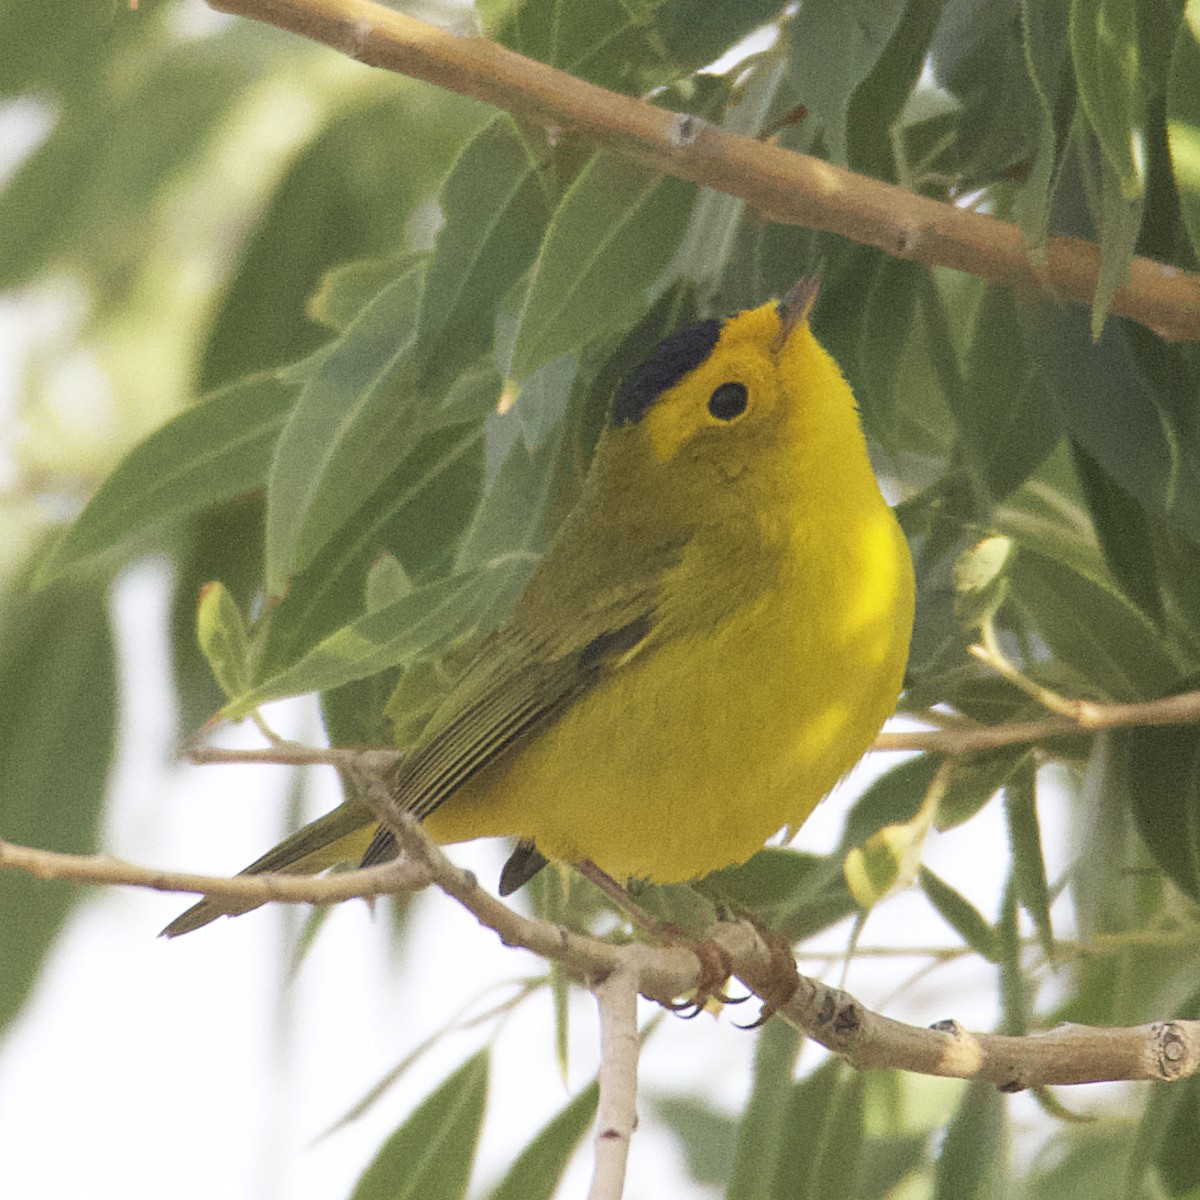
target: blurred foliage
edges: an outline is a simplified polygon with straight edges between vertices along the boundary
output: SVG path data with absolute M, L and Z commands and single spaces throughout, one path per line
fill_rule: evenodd
M 694 317 L 763 301 L 815 268 L 825 279 L 815 327 L 849 376 L 917 560 L 920 600 L 904 710 L 990 724 L 1038 717 L 1039 704 L 966 653 L 983 628 L 1026 681 L 1073 698 L 1138 702 L 1195 686 L 1200 658 L 1200 351 L 1105 314 L 1136 252 L 1193 273 L 1200 263 L 1200 0 L 814 0 L 716 5 L 694 0 L 491 0 L 479 15 L 495 40 L 600 83 L 1020 224 L 1037 262 L 1051 233 L 1095 239 L 1103 262 L 1091 313 L 764 219 L 737 202 L 439 90 L 363 67 L 279 31 L 217 16 L 192 0 L 64 0 L 52 6 L 12 2 L 0 7 L 0 92 L 17 138 L 0 171 L 0 282 L 21 342 L 0 518 L 16 535 L 0 560 L 0 666 L 6 735 L 0 753 L 0 836 L 68 851 L 94 847 L 118 704 L 104 599 L 122 566 L 151 552 L 173 564 L 175 676 L 185 726 L 286 695 L 317 691 L 334 741 L 371 741 L 416 729 L 463 646 L 502 620 L 577 492 L 612 387 L 665 332 Z M 1117 1024 L 1155 1020 L 1195 986 L 1183 948 L 1200 938 L 1200 741 L 1191 727 L 1059 739 L 942 763 L 917 757 L 887 772 L 853 804 L 840 846 L 826 857 L 775 848 L 692 889 L 644 888 L 643 902 L 688 925 L 732 905 L 799 941 L 914 879 L 960 945 L 994 965 L 1003 1026 L 1013 1032 L 1064 1019 Z M 1196 1084 L 1129 1093 L 1093 1126 L 1054 1124 L 1043 1154 L 1017 1163 L 1005 1097 L 982 1085 L 962 1086 L 953 1109 L 916 1100 L 924 1081 L 859 1075 L 831 1062 L 796 1080 L 796 1035 L 771 1022 L 759 1038 L 752 1096 L 737 1120 L 692 1097 L 656 1097 L 654 1117 L 676 1133 L 698 1179 L 738 1196 L 1193 1196 L 1200 1176 Z M 397 1165 L 420 1161 L 403 1194 L 462 1196 L 486 1106 L 487 1057 L 470 1058 L 381 1148 L 354 1195 L 392 1195 Z M 1011 859 L 1007 893 L 986 913 L 912 858 L 928 830 L 966 823 L 988 804 L 1003 804 Z M 64 888 L 3 876 L 1 1024 L 18 1012 L 72 899 Z M 529 1144 L 496 1195 L 551 1196 L 595 1104 L 586 1090 Z M 580 929 L 611 919 L 590 884 L 548 871 L 529 890 L 536 910 Z M 1064 880 L 1047 878 L 1039 817 L 1047 803 L 1065 805 L 1079 854 Z M 769 31 L 728 68 L 704 69 L 761 26 Z M 848 887 L 847 859 L 881 885 Z

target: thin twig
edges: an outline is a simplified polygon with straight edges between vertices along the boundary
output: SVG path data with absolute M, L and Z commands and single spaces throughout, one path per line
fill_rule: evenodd
M 988 280 L 1091 305 L 1099 277 L 1100 257 L 1096 244 L 1065 236 L 1051 238 L 1039 256 L 1032 255 L 1019 226 L 915 193 L 758 139 L 725 132 L 690 114 L 673 113 L 639 99 L 614 93 L 478 36 L 461 36 L 435 27 L 368 0 L 208 0 L 213 8 L 263 21 L 327 45 L 363 63 L 422 79 L 562 131 L 575 131 L 593 143 L 611 147 L 662 172 L 742 198 L 766 220 L 835 233 L 900 258 L 951 267 Z M 1133 259 L 1127 281 L 1112 297 L 1111 312 L 1142 323 L 1168 340 L 1200 340 L 1200 277 L 1140 256 Z
M 951 728 L 924 731 L 880 733 L 871 748 L 880 751 L 925 751 L 951 756 L 959 756 L 1012 745 L 1031 744 L 1061 737 L 1135 726 L 1157 726 L 1200 723 L 1200 691 L 1190 691 L 1158 699 L 1131 703 L 1098 702 L 1057 697 L 1059 712 L 1037 720 L 995 725 L 964 724 Z
M 365 769 L 378 772 L 387 770 L 403 758 L 403 751 L 385 748 L 311 747 L 288 741 L 280 741 L 264 748 L 254 749 L 239 749 L 193 743 L 184 746 L 180 754 L 192 763 L 200 765 L 223 764 L 328 765 L 346 769 Z
M 587 1200 L 621 1200 L 631 1139 L 636 1123 L 638 1040 L 637 1023 L 637 1003 L 639 992 L 639 962 L 647 948 L 642 946 L 625 947 L 617 968 L 591 987 L 599 1006 L 601 1059 L 599 1073 L 599 1100 L 596 1119 L 594 1168 Z
M 398 860 L 370 868 L 316 877 L 271 873 L 226 877 L 148 868 L 108 855 L 76 855 L 31 848 L 0 839 L 0 867 L 25 871 L 43 880 L 65 880 L 80 884 L 130 886 L 162 892 L 199 894 L 235 904 L 300 903 L 325 906 L 353 899 L 366 899 L 420 890 L 430 883 L 428 874 L 418 863 Z

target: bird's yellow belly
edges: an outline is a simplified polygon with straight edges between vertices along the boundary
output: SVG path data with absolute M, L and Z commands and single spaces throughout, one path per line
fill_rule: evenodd
M 911 565 L 892 514 L 883 508 L 880 521 L 863 529 L 860 546 L 832 561 L 828 578 L 787 580 L 705 638 L 680 638 L 647 652 L 598 686 L 530 744 L 477 776 L 426 820 L 431 836 L 446 842 L 503 834 L 530 838 L 552 860 L 591 859 L 615 878 L 644 877 L 665 883 L 686 880 L 746 859 L 783 825 L 797 826 L 868 747 L 879 727 L 894 708 L 906 658 L 912 611 Z M 824 593 L 814 605 L 813 586 Z

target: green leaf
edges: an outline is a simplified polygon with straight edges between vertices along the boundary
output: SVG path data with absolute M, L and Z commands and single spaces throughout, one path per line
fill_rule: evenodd
M 874 780 L 855 802 L 849 812 L 835 856 L 842 856 L 853 847 L 863 844 L 868 838 L 886 826 L 910 821 L 919 811 L 940 765 L 938 757 L 930 754 L 910 758 Z
M 996 926 L 996 942 L 1000 957 L 1000 972 L 1001 1032 L 1011 1036 L 1024 1036 L 1029 1030 L 1030 990 L 1021 962 L 1022 948 L 1016 882 L 1012 871 L 1005 889 L 999 920 Z
M 1200 1125 L 1200 1079 L 1193 1077 L 1175 1085 L 1178 1091 L 1155 1164 L 1159 1178 L 1170 1197 L 1194 1198 L 1200 1190 L 1200 1147 L 1193 1133 Z
M 1091 309 L 1091 331 L 1094 341 L 1099 339 L 1114 295 L 1118 289 L 1129 282 L 1131 266 L 1144 209 L 1144 197 L 1139 195 L 1131 199 L 1126 196 L 1120 179 L 1107 159 L 1102 157 L 1100 165 L 1100 208 L 1099 212 L 1100 260 L 1097 282 Z
M 966 628 L 976 629 L 992 620 L 1004 602 L 1008 591 L 1006 571 L 1015 553 L 1015 545 L 1010 537 L 992 536 L 982 540 L 964 552 L 956 559 L 953 570 L 955 589 L 955 613 Z
M 773 1200 L 777 1165 L 787 1143 L 795 1141 L 796 1126 L 789 1119 L 789 1098 L 793 1090 L 792 1077 L 801 1043 L 798 1033 L 779 1019 L 768 1022 L 760 1033 L 754 1061 L 754 1075 L 751 1094 L 742 1114 L 733 1171 L 724 1200 Z
M 1000 790 L 1028 752 L 1021 748 L 1006 748 L 976 755 L 955 764 L 939 802 L 935 823 L 936 828 L 943 832 L 962 824 L 976 815 Z
M 444 219 L 426 277 L 417 326 L 417 352 L 421 360 L 423 381 L 436 390 L 438 383 L 457 374 L 457 363 L 476 357 L 492 344 L 495 317 L 501 299 L 529 266 L 540 243 L 549 215 L 537 164 L 530 149 L 508 116 L 502 116 L 478 134 L 464 149 L 443 186 L 439 199 Z
M 1167 94 L 1167 129 L 1172 171 L 1178 192 L 1182 217 L 1194 250 L 1200 255 L 1200 0 L 1187 0 L 1183 20 L 1179 28 L 1172 57 Z
M 519 325 L 505 374 L 519 381 L 527 380 L 538 367 L 564 354 L 574 352 L 600 335 L 628 327 L 645 309 L 650 288 L 662 277 L 685 230 L 694 197 L 694 187 L 682 180 L 656 173 L 610 151 L 600 151 L 579 174 L 552 217 L 519 315 Z
M 395 555 L 384 551 L 373 563 L 367 577 L 365 596 L 366 608 L 368 612 L 375 612 L 406 597 L 414 588 L 413 581 Z
M 331 268 L 358 260 L 389 257 L 394 264 L 393 279 L 403 270 L 411 240 L 406 235 L 418 206 L 425 202 L 462 142 L 487 111 L 465 99 L 447 96 L 436 106 L 423 101 L 411 83 L 405 82 L 380 101 L 376 89 L 362 89 L 371 102 L 363 104 L 350 89 L 347 104 L 337 106 L 332 120 L 305 142 L 269 196 L 269 203 L 246 237 L 235 274 L 224 289 L 199 369 L 203 388 L 223 384 L 246 373 L 295 361 L 317 349 L 327 335 L 312 319 L 312 297 Z
M 745 0 L 737 4 L 713 4 L 705 0 L 651 0 L 633 5 L 619 0 L 528 0 L 518 7 L 508 9 L 491 36 L 524 54 L 615 90 L 639 94 L 687 74 L 713 61 L 743 36 L 776 15 L 781 6 L 779 0 Z
M 728 1116 L 716 1110 L 704 1101 L 693 1097 L 669 1095 L 652 1098 L 652 1105 L 657 1116 L 679 1139 L 686 1154 L 689 1174 L 698 1184 L 726 1185 L 732 1176 L 737 1146 L 738 1124 Z
M 419 587 L 398 601 L 366 615 L 326 637 L 295 664 L 261 681 L 223 707 L 222 717 L 236 720 L 268 701 L 294 695 L 328 690 L 410 661 L 451 640 L 464 637 L 482 621 L 498 622 L 520 593 L 534 564 L 530 559 L 512 558 Z
M 1126 735 L 1129 801 L 1137 828 L 1156 863 L 1183 892 L 1195 900 L 1200 900 L 1200 730 L 1193 726 L 1136 728 Z
M 849 106 L 847 128 L 847 164 L 856 172 L 898 182 L 893 141 L 896 131 L 903 122 L 904 110 L 920 78 L 932 36 L 945 7 L 943 0 L 913 0 L 906 4 L 900 21 L 869 74 L 854 91 Z
M 851 97 L 879 60 L 901 20 L 906 7 L 906 0 L 808 0 L 792 19 L 789 31 L 790 63 L 794 85 L 812 117 L 821 122 L 833 161 L 845 163 L 847 156 L 847 125 Z
M 964 942 L 985 959 L 994 962 L 999 960 L 995 934 L 990 924 L 968 900 L 928 868 L 922 865 L 919 874 L 919 882 L 924 893 L 938 913 L 962 938 Z
M 176 542 L 170 613 L 170 659 L 178 710 L 177 725 L 180 730 L 193 730 L 209 719 L 228 698 L 217 683 L 196 639 L 197 602 L 203 587 L 214 579 L 220 579 L 244 613 L 252 610 L 261 590 L 263 499 L 261 493 L 253 493 L 233 502 L 221 504 L 192 515 L 184 522 Z
M 283 596 L 292 573 L 306 566 L 369 495 L 388 477 L 415 439 L 410 417 L 418 402 L 412 392 L 411 353 L 421 292 L 421 270 L 415 267 L 402 274 L 367 306 L 319 362 L 302 390 L 276 446 L 268 484 L 266 559 L 266 584 L 269 596 Z
M 112 472 L 48 557 L 39 574 L 39 581 L 48 581 L 73 566 L 112 549 L 169 517 L 196 511 L 264 485 L 273 448 L 295 399 L 294 391 L 268 376 L 257 376 L 223 389 L 167 423 L 134 449 Z
M 478 509 L 482 487 L 481 437 L 477 426 L 466 424 L 445 428 L 425 437 L 393 467 L 392 473 L 308 567 L 293 578 L 287 596 L 268 609 L 255 677 L 261 680 L 292 665 L 324 638 L 361 615 L 367 574 L 382 550 L 393 552 L 413 579 L 428 582 L 451 573 L 455 544 Z
M 930 827 L 933 809 L 924 803 L 921 809 L 909 822 L 887 825 L 873 834 L 860 846 L 852 848 L 846 855 L 843 868 L 849 890 L 860 908 L 869 909 L 894 890 L 909 886 L 916 877 L 923 848 Z
M 7 595 L 0 604 L 0 794 L 0 834 L 15 843 L 69 853 L 94 851 L 116 726 L 116 680 L 105 593 L 99 589 L 58 584 L 34 594 Z M 45 955 L 80 893 L 75 885 L 38 879 L 9 869 L 0 873 L 0 963 L 0 1029 L 7 1028 L 26 1000 Z
M 1122 194 L 1128 201 L 1142 196 L 1145 182 L 1142 141 L 1144 117 L 1137 22 L 1137 0 L 1072 0 L 1069 34 L 1070 49 L 1080 98 L 1089 121 L 1105 155 L 1119 179 Z
M 959 1107 L 949 1125 L 935 1166 L 934 1200 L 989 1200 L 1002 1192 L 998 1185 L 1004 1177 L 1008 1135 L 1004 1096 L 991 1084 L 977 1079 L 966 1086 Z
M 1124 489 L 1117 485 L 1088 453 L 1072 441 L 1074 465 L 1085 495 L 1105 562 L 1126 596 L 1157 624 L 1161 625 L 1164 617 L 1150 523 L 1145 511 Z
M 858 347 L 858 369 L 854 375 L 856 397 L 861 406 L 863 423 L 869 434 L 886 447 L 895 447 L 895 411 L 897 370 L 910 336 L 925 266 L 881 254 L 866 301 Z
M 1189 1198 L 1195 1195 L 1198 1159 L 1195 1139 L 1187 1130 L 1194 1129 L 1198 1110 L 1198 1079 L 1194 1076 L 1188 1079 L 1151 1084 L 1127 1167 L 1130 1195 L 1161 1194 L 1159 1188 L 1150 1193 L 1145 1192 L 1146 1175 L 1152 1167 L 1168 1196 Z M 1180 1019 L 1194 1020 L 1200 1015 L 1200 994 L 1194 992 L 1172 1012 Z M 1142 1184 L 1142 1192 L 1133 1191 L 1137 1184 Z
M 1153 624 L 1120 594 L 1101 582 L 1036 552 L 1023 548 L 1009 569 L 1013 598 L 1026 610 L 1052 654 L 1057 666 L 1067 668 L 1102 696 L 1129 701 L 1162 695 L 1173 687 L 1181 674 L 1180 666 L 1172 659 Z
M 599 1092 L 597 1083 L 592 1083 L 571 1100 L 537 1135 L 518 1157 L 501 1182 L 490 1195 L 490 1200 L 551 1200 L 569 1160 L 594 1118 L 598 1102 Z
M 1056 175 L 1059 136 L 1057 126 L 1060 98 L 1064 85 L 1070 6 L 1063 0 L 1048 3 L 1043 0 L 1020 0 L 1021 23 L 1026 64 L 1030 82 L 1036 95 L 1040 114 L 1037 150 L 1032 168 L 1019 193 L 1016 204 L 1019 222 L 1030 245 L 1034 262 L 1040 265 L 1045 262 L 1045 249 L 1049 234 L 1051 202 Z
M 818 856 L 788 849 L 767 847 L 757 853 L 745 864 L 713 872 L 695 886 L 714 901 L 748 913 L 787 942 L 795 943 L 826 928 L 854 912 L 856 906 L 847 889 L 839 856 Z
M 1041 840 L 1041 831 L 1037 808 L 1037 770 L 1033 758 L 1027 755 L 1005 783 L 1005 811 L 1012 855 L 1013 878 L 1018 898 L 1032 919 L 1043 952 L 1052 961 L 1055 955 L 1054 937 L 1050 914 L 1050 897 Z
M 966 359 L 964 384 L 951 395 L 967 461 L 993 499 L 1003 499 L 1025 481 L 1049 455 L 1060 436 L 1061 426 L 1046 392 L 1043 373 L 1024 343 L 1011 290 L 1000 285 L 986 288 L 975 320 Z
M 245 692 L 250 684 L 250 639 L 242 614 L 229 592 L 220 582 L 211 582 L 202 586 L 197 614 L 197 637 L 202 652 L 215 678 L 227 697 L 231 698 Z
M 1124 1182 L 1129 1176 L 1132 1137 L 1121 1121 L 1100 1121 L 1088 1125 L 1069 1127 L 1060 1126 L 1052 1143 L 1052 1152 L 1038 1156 L 1033 1165 L 1028 1191 L 1022 1193 L 1032 1200 L 1095 1200 L 1112 1194 L 1116 1180 Z M 1123 1194 L 1130 1199 L 1147 1195 L 1131 1188 Z M 1159 1088 L 1171 1085 L 1152 1085 Z
M 401 275 L 428 262 L 429 252 L 401 252 L 378 257 L 358 259 L 342 263 L 324 273 L 315 292 L 310 295 L 306 304 L 306 312 L 310 319 L 340 333 L 387 287 Z M 305 364 L 301 362 L 291 369 L 302 369 Z
M 486 1105 L 489 1064 L 486 1050 L 473 1056 L 420 1105 L 416 1111 L 385 1142 L 358 1181 L 350 1200 L 460 1200 L 465 1195 Z
M 786 1127 L 791 1133 L 779 1154 L 772 1196 L 777 1200 L 803 1196 L 834 1200 L 860 1196 L 857 1185 L 864 1140 L 865 1073 L 855 1071 L 833 1057 L 810 1075 L 794 1085 L 786 1109 Z

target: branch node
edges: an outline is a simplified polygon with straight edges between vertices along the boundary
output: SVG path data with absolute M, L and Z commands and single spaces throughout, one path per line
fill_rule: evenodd
M 673 148 L 681 150 L 690 146 L 696 141 L 700 134 L 709 124 L 703 117 L 688 113 L 675 113 L 672 118 L 668 131 L 668 139 Z
M 1188 1072 L 1189 1064 L 1196 1054 L 1182 1026 L 1175 1022 L 1169 1021 L 1152 1024 L 1148 1039 L 1148 1048 L 1153 1064 L 1151 1071 L 1163 1080 L 1178 1079 Z

